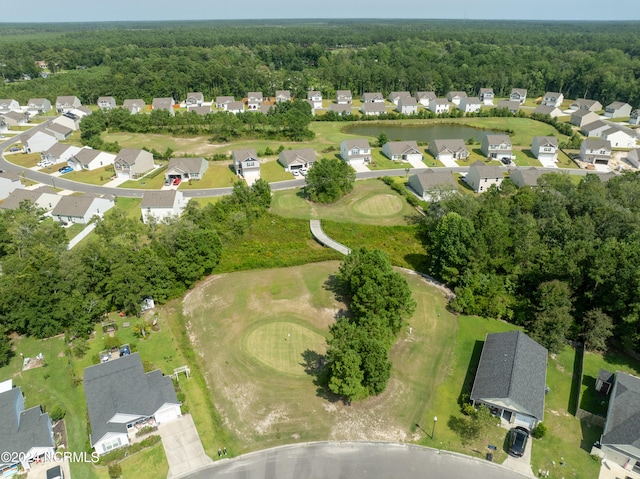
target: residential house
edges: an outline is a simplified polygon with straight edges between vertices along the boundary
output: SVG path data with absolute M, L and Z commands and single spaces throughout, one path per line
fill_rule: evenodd
M 618 370 L 615 374 L 615 380 L 610 396 L 605 425 L 600 441 L 602 453 L 606 459 L 618 464 L 628 470 L 640 475 L 640 378 Z
M 278 155 L 278 162 L 284 167 L 285 171 L 290 171 L 302 169 L 308 169 L 312 167 L 316 160 L 316 155 L 313 149 L 305 148 L 304 149 L 284 150 Z
M 595 112 L 599 111 L 603 109 L 603 107 L 601 103 L 595 100 L 586 99 L 582 98 L 579 98 L 572 103 L 569 108 L 571 110 L 585 110 Z
M 629 163 L 634 167 L 636 168 L 640 168 L 640 148 L 636 148 L 628 152 L 626 158 Z
M 509 99 L 511 101 L 516 101 L 520 104 L 524 104 L 526 100 L 527 94 L 527 89 L 512 88 Z
M 0 112 L 7 112 L 17 110 L 21 109 L 19 104 L 16 100 L 12 99 L 0 99 Z
M 191 105 L 187 107 L 188 111 L 189 112 L 193 112 L 199 115 L 203 116 L 208 114 L 212 112 L 211 106 L 209 105 L 195 106 L 191 106 Z
M 259 109 L 258 111 L 259 111 L 265 115 L 269 114 L 274 107 L 274 105 L 268 104 L 262 104 Z
M 252 111 L 256 111 L 260 110 L 263 102 L 263 96 L 262 92 L 248 92 L 247 101 L 247 106 L 248 110 Z
M 445 98 L 436 98 L 430 100 L 428 109 L 437 114 L 445 113 L 450 111 L 450 106 L 449 101 Z
M 20 177 L 17 173 L 13 172 L 5 171 L 0 171 L 0 200 L 4 200 L 6 198 L 14 191 L 19 188 L 22 188 L 22 185 Z
M 180 217 L 187 203 L 182 192 L 176 189 L 153 191 L 146 191 L 143 195 L 141 206 L 141 211 L 142 219 L 145 224 L 152 222 L 162 222 L 174 218 Z
M 255 150 L 256 149 L 242 149 L 238 150 L 234 150 L 232 153 L 235 171 L 238 176 L 245 178 L 247 183 L 251 183 L 260 178 L 260 162 Z
M 590 110 L 581 108 L 576 110 L 571 114 L 570 121 L 571 124 L 580 127 L 599 120 L 600 119 L 599 115 Z
M 114 97 L 108 96 L 102 96 L 98 98 L 97 102 L 97 106 L 102 110 L 110 110 L 116 108 L 116 101 Z
M 615 374 L 609 371 L 600 368 L 598 375 L 596 379 L 595 390 L 599 392 L 604 395 L 608 395 L 610 393 L 612 388 L 615 381 Z
M 458 187 L 456 181 L 450 172 L 444 171 L 437 171 L 430 169 L 411 176 L 408 181 L 410 187 L 419 197 L 425 201 L 439 201 L 447 194 L 451 192 L 457 191 Z
M 25 112 L 17 111 L 11 111 L 0 114 L 4 119 L 7 127 L 21 126 L 26 125 L 29 121 L 29 114 Z
M 378 102 L 363 102 L 360 108 L 360 112 L 365 116 L 378 116 L 386 113 L 386 107 L 384 103 Z
M 517 101 L 509 100 L 500 100 L 499 102 L 498 100 L 497 108 L 505 108 L 509 110 L 509 112 L 515 115 L 518 113 L 521 104 Z
M 52 147 L 40 153 L 42 160 L 46 160 L 50 161 L 54 164 L 65 162 L 69 160 L 72 156 L 79 152 L 81 148 L 79 147 L 61 143 L 55 143 Z
M 538 179 L 546 172 L 542 170 L 535 167 L 529 168 L 519 168 L 513 169 L 510 173 L 510 179 L 520 188 L 525 186 L 534 187 L 538 187 Z
M 202 92 L 188 92 L 185 101 L 185 105 L 188 109 L 189 106 L 202 106 L 204 102 L 204 97 Z
M 56 194 L 52 187 L 42 186 L 32 190 L 17 188 L 0 204 L 0 208 L 9 210 L 18 209 L 21 203 L 26 201 L 38 207 L 44 209 L 47 213 L 55 207 L 62 197 Z
M 397 111 L 402 114 L 407 115 L 412 115 L 417 114 L 418 110 L 418 104 L 414 97 L 409 96 L 407 97 L 401 97 L 398 102 L 397 107 Z
M 336 103 L 341 105 L 344 104 L 349 104 L 349 106 L 352 102 L 352 94 L 350 90 L 337 90 L 336 93 Z
M 630 104 L 616 101 L 608 105 L 605 109 L 604 117 L 617 118 L 629 117 L 631 114 L 632 108 Z
M 137 179 L 154 168 L 154 164 L 153 155 L 147 151 L 139 149 L 132 149 L 124 148 L 119 152 L 114 161 L 114 169 L 118 178 Z
M 27 111 L 32 115 L 44 114 L 52 110 L 52 106 L 50 100 L 43 98 L 34 98 L 29 100 L 27 107 Z
M 234 97 L 232 96 L 217 96 L 215 100 L 215 107 L 218 109 L 222 109 L 226 111 L 227 109 L 227 105 L 230 103 L 235 101 Z
M 438 139 L 430 142 L 428 149 L 434 156 L 437 161 L 454 161 L 459 159 L 464 160 L 469 157 L 469 152 L 463 139 Z
M 100 456 L 114 449 L 127 445 L 134 440 L 138 431 L 144 426 L 155 426 L 167 423 L 181 416 L 180 405 L 171 378 L 164 376 L 160 370 L 145 372 L 142 360 L 137 352 L 86 368 L 84 372 L 83 383 L 90 425 L 90 444 Z
M 0 113 L 0 133 L 4 133 L 8 131 L 9 127 L 8 126 L 5 118 Z
M 235 114 L 242 113 L 245 111 L 244 106 L 245 106 L 243 102 L 241 101 L 231 101 L 227 103 L 226 103 L 224 107 L 224 110 L 230 113 Z
M 556 92 L 546 92 L 540 105 L 554 107 L 560 107 L 564 101 L 564 97 L 562 93 Z
M 511 424 L 525 427 L 532 431 L 544 418 L 544 408 L 546 389 L 547 350 L 520 330 L 507 332 L 487 334 L 482 350 L 470 397 L 475 405 L 485 404 L 496 415 Z
M 56 100 L 56 112 L 61 113 L 66 112 L 81 106 L 80 100 L 75 96 L 58 96 Z
M 540 161 L 553 162 L 557 162 L 559 149 L 558 139 L 553 136 L 537 136 L 533 138 L 531 150 L 534 156 Z
M 504 178 L 501 168 L 496 165 L 488 165 L 479 160 L 472 164 L 465 178 L 465 182 L 477 193 L 485 192 L 490 186 L 494 185 L 499 188 L 501 185 Z
M 611 143 L 612 148 L 635 148 L 637 144 L 637 138 L 636 133 L 634 130 L 619 124 L 610 124 L 608 129 L 602 132 L 600 137 L 607 140 Z
M 286 102 L 291 101 L 291 92 L 288 90 L 276 90 L 275 99 L 275 103 Z
M 322 108 L 322 96 L 321 92 L 317 91 L 308 91 L 307 94 L 307 99 L 310 103 L 312 107 L 312 109 L 317 109 Z
M 67 160 L 68 165 L 76 171 L 87 170 L 94 170 L 108 166 L 113 165 L 116 159 L 116 155 L 87 147 L 84 147 Z
M 437 95 L 432 91 L 417 91 L 415 97 L 417 101 L 417 102 L 421 104 L 422 106 L 427 107 L 429 106 L 431 100 L 437 98 Z
M 182 180 L 201 180 L 207 170 L 209 165 L 208 161 L 203 158 L 171 158 L 165 172 L 165 179 L 170 180 L 178 178 Z
M 393 91 L 388 95 L 388 100 L 397 106 L 401 98 L 411 98 L 411 96 L 410 92 L 406 91 Z
M 166 111 L 173 115 L 175 114 L 174 107 L 176 103 L 174 99 L 170 97 L 165 97 L 161 98 L 154 98 L 152 101 L 152 110 L 162 111 Z
M 113 196 L 97 196 L 90 194 L 84 194 L 80 196 L 69 195 L 61 197 L 57 204 L 53 209 L 51 213 L 53 219 L 64 224 L 88 224 L 94 216 L 101 217 L 110 209 L 115 205 Z
M 552 118 L 556 118 L 565 114 L 558 108 L 551 106 L 540 105 L 531 112 L 537 114 L 548 115 Z
M 393 161 L 401 161 L 405 162 L 418 161 L 423 161 L 423 155 L 418 146 L 416 141 L 404 140 L 406 141 L 393 141 L 385 143 L 382 148 L 382 153 L 388 158 Z
M 481 150 L 486 157 L 501 160 L 505 158 L 511 159 L 512 153 L 512 144 L 508 135 L 498 134 L 496 135 L 488 134 L 483 137 L 481 144 Z
M 454 103 L 457 107 L 462 99 L 467 97 L 467 93 L 463 91 L 450 91 L 446 96 L 446 97 L 448 101 Z
M 481 88 L 479 93 L 479 97 L 483 104 L 486 105 L 493 105 L 494 99 L 495 97 L 494 92 L 492 88 Z
M 340 155 L 342 159 L 352 166 L 355 165 L 365 165 L 371 162 L 371 148 L 367 139 L 360 138 L 358 139 L 343 140 L 340 145 Z
M 352 108 L 351 103 L 341 103 L 343 104 L 332 103 L 329 107 L 329 111 L 333 112 L 340 116 L 353 114 L 352 113 Z
M 44 455 L 52 457 L 55 451 L 55 442 L 51 420 L 39 405 L 25 409 L 25 399 L 20 387 L 14 387 L 11 379 L 0 383 L 0 449 L 3 453 L 0 457 L 0 471 L 4 472 L 3 477 L 13 476 L 17 471 L 19 465 L 26 471 L 31 469 L 30 461 L 36 461 Z
M 130 114 L 136 114 L 145 109 L 146 103 L 141 99 L 126 99 L 123 103 L 123 107 L 128 110 L 129 110 Z
M 57 141 L 53 134 L 39 129 L 38 131 L 26 133 L 22 138 L 23 151 L 26 153 L 40 153 L 52 147 Z
M 368 93 L 363 93 L 362 98 L 361 96 L 362 103 L 380 103 L 384 104 L 385 100 L 383 95 L 379 92 L 366 92 Z
M 579 131 L 585 136 L 588 137 L 601 137 L 603 132 L 607 130 L 611 127 L 611 124 L 601 120 L 595 121 L 582 126 Z
M 92 110 L 89 108 L 85 106 L 80 106 L 78 107 L 73 109 L 69 112 L 81 118 L 85 116 L 92 114 Z
M 85 116 L 82 112 L 74 113 L 72 112 L 77 110 L 72 110 L 72 111 L 64 113 L 53 119 L 52 123 L 59 124 L 74 131 L 79 130 L 80 126 L 81 119 Z
M 636 109 L 631 112 L 630 116 L 629 123 L 633 125 L 640 125 L 640 109 Z
M 63 141 L 68 139 L 72 135 L 74 130 L 57 122 L 53 122 L 45 127 L 45 130 L 50 133 L 59 141 Z
M 585 162 L 593 164 L 608 165 L 611 157 L 611 144 L 609 141 L 600 139 L 586 139 L 581 142 L 580 159 Z
M 482 103 L 478 97 L 462 97 L 458 105 L 458 109 L 459 109 L 466 113 L 475 113 L 481 110 Z

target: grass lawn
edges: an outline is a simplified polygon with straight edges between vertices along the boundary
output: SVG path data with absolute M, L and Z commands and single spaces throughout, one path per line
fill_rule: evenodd
M 301 190 L 288 190 L 276 191 L 273 195 L 271 211 L 279 216 L 306 219 L 319 219 L 332 221 L 385 226 L 413 224 L 419 217 L 418 213 L 398 194 L 387 185 L 378 179 L 356 181 L 353 190 L 349 194 L 332 204 L 313 203 L 303 198 Z
M 517 157 L 513 162 L 518 166 L 524 166 L 541 167 L 542 165 L 539 160 L 536 159 L 534 155 L 529 148 L 518 148 L 513 150 L 513 154 Z
M 68 240 L 72 239 L 84 229 L 86 225 L 78 224 L 73 224 L 66 228 L 65 229 L 65 233 Z
M 270 160 L 260 164 L 260 177 L 268 182 L 282 181 L 287 180 L 291 180 L 295 178 L 292 173 L 286 172 L 282 166 L 278 163 L 277 159 Z
M 242 272 L 211 277 L 185 297 L 183 307 L 190 328 L 188 332 L 200 357 L 218 410 L 234 437 L 233 454 L 301 441 L 364 439 L 402 441 L 414 439 L 413 426 L 432 402 L 440 370 L 445 369 L 455 331 L 450 324 L 456 319 L 447 312 L 444 298 L 414 274 L 406 276 L 419 307 L 411 321 L 412 333 L 402 332 L 399 340 L 392 350 L 393 372 L 387 390 L 378 397 L 348 406 L 339 401 L 316 383 L 316 362 L 324 353 L 324 338 L 336 312 L 344 307 L 324 285 L 337 270 L 339 262 L 325 262 L 289 268 Z
M 564 151 L 560 150 L 558 154 L 558 161 L 557 166 L 560 168 L 572 168 L 579 169 L 579 166 L 572 160 L 569 157 Z
M 178 189 L 198 189 L 211 188 L 228 187 L 232 186 L 234 182 L 239 181 L 237 176 L 231 167 L 229 162 L 209 162 L 208 168 L 201 180 L 193 180 L 189 185 L 189 181 L 183 181 Z
M 64 178 L 75 181 L 97 185 L 103 185 L 110 181 L 114 173 L 113 167 L 109 166 L 105 167 L 92 170 L 73 171 L 64 175 Z
M 145 177 L 141 178 L 137 180 L 128 180 L 120 185 L 118 186 L 121 188 L 144 189 L 161 189 L 164 185 L 165 178 L 164 174 L 159 174 L 153 178 Z
M 154 479 L 166 477 L 169 469 L 162 443 L 158 443 L 153 446 L 140 452 L 128 457 L 120 462 L 123 474 L 122 479 Z M 108 468 L 107 466 L 96 468 L 97 475 L 99 479 L 109 479 Z
M 139 219 L 141 215 L 141 198 L 136 198 L 116 197 L 115 207 L 126 212 L 127 216 L 130 217 Z M 109 216 L 110 212 L 109 211 L 104 214 Z
M 35 167 L 37 163 L 41 161 L 41 153 L 20 153 L 16 154 L 6 155 L 7 160 L 12 163 L 26 168 L 30 168 Z

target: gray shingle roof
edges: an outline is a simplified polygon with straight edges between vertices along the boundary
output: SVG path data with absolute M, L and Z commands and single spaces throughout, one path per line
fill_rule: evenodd
M 407 153 L 421 153 L 418 146 L 416 141 L 409 140 L 405 141 L 395 141 L 389 142 L 384 146 L 388 146 L 390 152 L 394 155 L 399 155 Z
M 171 379 L 162 375 L 159 370 L 145 373 L 139 354 L 135 353 L 108 362 L 85 368 L 83 382 L 89 417 L 92 432 L 91 437 L 92 445 L 101 439 L 107 432 L 126 432 L 126 424 L 111 423 L 107 422 L 117 413 L 146 417 L 153 415 L 163 404 L 168 403 L 179 404 Z
M 439 139 L 433 140 L 429 147 L 430 151 L 440 153 L 447 150 L 455 152 L 463 150 L 468 152 L 468 149 L 463 139 Z
M 5 209 L 15 209 L 19 208 L 21 202 L 29 200 L 34 205 L 43 193 L 55 194 L 55 191 L 50 187 L 43 186 L 33 190 L 30 190 L 19 188 L 10 193 L 8 197 L 0 204 L 0 208 Z
M 533 113 L 544 114 L 550 114 L 559 109 L 557 107 L 544 105 L 538 105 L 533 111 Z
M 250 158 L 252 158 L 256 160 L 258 160 L 257 153 L 256 155 L 256 150 L 251 148 L 252 149 L 243 149 L 233 150 L 232 154 L 235 161 L 244 161 Z
M 454 188 L 457 188 L 457 183 L 450 172 L 442 171 L 436 171 L 429 168 L 429 169 L 416 175 L 417 179 L 425 192 L 437 186 L 444 185 L 450 185 Z
M 532 186 L 537 186 L 537 181 L 545 172 L 538 169 L 534 167 L 530 168 L 518 168 L 511 172 L 511 177 L 513 181 L 517 184 Z
M 53 132 L 58 133 L 65 136 L 73 134 L 73 130 L 70 128 L 61 124 L 54 122 L 50 124 L 45 128 Z
M 366 149 L 370 149 L 370 146 L 368 140 L 363 138 L 360 138 L 356 139 L 344 140 L 343 142 L 348 150 L 352 149 L 353 148 Z
M 495 165 L 486 164 L 479 160 L 478 160 L 470 166 L 470 169 L 474 169 L 477 170 L 480 178 L 501 178 L 503 175 L 502 171 L 499 166 Z
M 63 196 L 52 211 L 52 215 L 56 216 L 77 217 L 82 217 L 85 215 L 95 198 L 94 196 L 85 195 L 81 196 Z
M 178 190 L 165 190 L 163 191 L 146 191 L 143 196 L 141 204 L 141 209 L 148 208 L 170 208 L 174 206 L 176 197 Z
M 547 358 L 547 350 L 542 346 L 520 331 L 510 331 L 510 332 L 487 334 L 471 393 L 471 399 L 484 401 L 499 400 L 514 409 L 536 418 L 541 422 L 544 417 L 544 410 Z
M 307 163 L 311 163 L 316 161 L 316 155 L 313 149 L 309 148 L 302 149 L 290 150 L 285 150 L 281 152 L 282 159 L 288 166 L 297 160 L 296 159 L 300 158 Z
M 203 158 L 193 158 L 172 158 L 169 162 L 167 167 L 167 171 L 170 171 L 176 168 L 186 173 L 199 173 L 203 167 L 203 163 L 207 161 Z
M 380 102 L 366 102 L 361 105 L 361 110 L 366 113 L 386 113 L 386 107 L 384 103 Z
M 610 141 L 606 140 L 598 139 L 586 139 L 582 142 L 586 148 L 591 149 L 604 149 L 611 150 L 611 145 Z
M 602 445 L 632 445 L 640 449 L 640 378 L 618 371 L 616 374 L 614 387 L 612 393 L 608 410 L 606 423 L 601 441 Z
M 54 447 L 54 441 L 49 429 L 50 421 L 47 413 L 42 413 L 40 405 L 23 411 L 16 411 L 16 406 L 22 393 L 19 387 L 15 387 L 0 394 L 0 451 L 15 453 L 26 453 L 33 447 Z
M 557 148 L 558 148 L 558 141 L 556 137 L 552 136 L 538 136 L 538 145 L 541 146 L 551 146 Z

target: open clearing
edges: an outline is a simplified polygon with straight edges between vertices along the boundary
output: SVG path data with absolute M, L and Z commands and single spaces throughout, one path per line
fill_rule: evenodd
M 317 375 L 326 348 L 324 340 L 329 326 L 345 307 L 327 287 L 340 264 L 332 261 L 290 268 L 240 272 L 211 277 L 187 295 L 183 303 L 183 312 L 189 323 L 189 335 L 199 356 L 217 409 L 236 441 L 235 451 L 242 452 L 300 441 L 340 440 L 413 441 L 412 428 L 430 405 L 434 391 L 448 362 L 456 330 L 456 318 L 446 311 L 444 298 L 418 276 L 406 275 L 418 306 L 410 323 L 412 331 L 405 330 L 392 350 L 393 372 L 386 391 L 380 396 L 352 405 L 346 405 L 317 384 Z

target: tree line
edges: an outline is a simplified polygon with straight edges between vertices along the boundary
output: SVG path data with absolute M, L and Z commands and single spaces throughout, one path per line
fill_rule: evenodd
M 124 99 L 172 96 L 179 101 L 190 91 L 202 91 L 208 99 L 222 94 L 243 98 L 248 91 L 261 91 L 272 96 L 276 89 L 290 89 L 295 97 L 304 98 L 309 89 L 319 90 L 327 97 L 333 97 L 336 89 L 351 89 L 356 96 L 366 91 L 431 90 L 443 97 L 449 90 L 462 90 L 475 94 L 483 87 L 492 87 L 499 97 L 507 96 L 511 88 L 528 88 L 530 97 L 540 96 L 546 91 L 561 91 L 567 98 L 590 97 L 605 104 L 617 100 L 640 105 L 640 42 L 637 22 L 533 22 L 431 21 L 379 21 L 374 25 L 365 21 L 332 21 L 313 25 L 290 22 L 200 22 L 133 24 L 103 24 L 92 30 L 85 25 L 56 26 L 34 34 L 34 27 L 1 26 L 0 31 L 13 33 L 0 36 L 0 74 L 11 82 L 0 85 L 0 96 L 26 102 L 29 98 L 76 94 L 84 103 L 94 104 L 99 96 L 112 95 L 121 103 Z M 37 78 L 39 70 L 34 61 L 45 61 L 54 74 L 45 79 Z M 15 82 L 26 73 L 36 79 Z
M 640 173 L 627 173 L 603 183 L 597 175 L 588 175 L 576 185 L 568 175 L 550 173 L 542 176 L 535 188 L 525 187 L 518 189 L 507 179 L 500 191 L 494 187 L 478 197 L 461 194 L 454 194 L 429 206 L 421 226 L 429 263 L 429 272 L 452 287 L 457 295 L 450 305 L 454 311 L 502 319 L 524 326 L 533 337 L 553 352 L 560 350 L 566 339 L 583 340 L 590 349 L 604 349 L 613 334 L 620 345 L 640 352 L 640 276 L 636 273 L 640 260 L 640 206 L 637 201 L 640 190 Z

